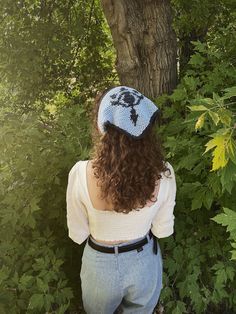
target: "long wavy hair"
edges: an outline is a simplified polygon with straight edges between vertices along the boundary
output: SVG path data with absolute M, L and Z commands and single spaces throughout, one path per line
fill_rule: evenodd
M 159 179 L 162 178 L 161 172 L 166 172 L 167 170 L 171 173 L 169 168 L 166 167 L 164 160 L 164 154 L 161 141 L 156 131 L 156 127 L 160 122 L 160 118 L 158 114 L 146 132 L 144 137 L 139 139 L 134 139 L 119 131 L 111 125 L 108 125 L 105 134 L 100 133 L 97 126 L 97 118 L 99 106 L 102 98 L 111 88 L 97 94 L 95 101 L 95 105 L 92 114 L 92 122 L 93 128 L 92 135 L 93 147 L 91 152 L 91 156 L 93 160 L 92 167 L 94 176 L 97 180 L 101 193 L 100 198 L 105 200 L 113 205 L 113 210 L 117 212 L 128 213 L 133 210 L 138 210 L 142 208 L 146 205 L 147 201 L 156 202 L 157 198 L 153 200 L 155 195 L 153 194 Z

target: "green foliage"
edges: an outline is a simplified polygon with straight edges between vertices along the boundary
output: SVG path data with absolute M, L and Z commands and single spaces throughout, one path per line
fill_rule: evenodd
M 84 108 L 74 105 L 73 101 L 63 98 L 64 106 L 60 103 L 58 95 L 50 104 L 57 104 L 57 116 L 53 117 L 45 111 L 40 115 L 32 112 L 20 116 L 3 109 L 0 116 L 2 128 L 1 133 L 0 148 L 2 152 L 1 165 L 1 190 L 0 235 L 1 239 L 0 246 L 1 255 L 0 266 L 0 301 L 5 312 L 16 313 L 43 313 L 47 312 L 54 313 L 63 313 L 69 308 L 72 299 L 79 291 L 73 292 L 73 285 L 68 281 L 70 271 L 74 272 L 73 263 L 68 257 L 73 252 L 67 232 L 65 211 L 65 191 L 69 169 L 76 160 L 86 158 L 90 144 L 88 116 Z
M 205 117 L 209 117 L 215 125 L 219 127 L 216 132 L 208 136 L 213 138 L 205 144 L 206 148 L 204 153 L 208 152 L 210 149 L 214 148 L 213 154 L 213 161 L 212 171 L 225 167 L 229 160 L 236 164 L 236 144 L 234 140 L 234 136 L 235 122 L 233 118 L 233 112 L 228 109 L 229 105 L 234 104 L 234 102 L 229 102 L 228 100 L 236 96 L 236 87 L 231 87 L 233 88 L 228 89 L 226 94 L 221 97 L 213 92 L 213 99 L 209 98 L 200 98 L 195 101 L 198 103 L 202 103 L 205 105 L 187 106 L 193 111 L 205 111 L 198 118 L 195 126 L 195 130 L 201 129 L 204 125 Z M 228 102 L 224 103 L 226 99 Z M 217 124 L 221 124 L 220 126 Z
M 1 75 L 0 92 L 0 123 L 1 127 L 0 142 L 1 155 L 0 212 L 0 292 L 0 313 L 65 313 L 69 308 L 79 310 L 81 302 L 80 286 L 75 278 L 75 271 L 80 263 L 81 247 L 79 252 L 68 236 L 66 221 L 66 212 L 65 193 L 69 169 L 77 160 L 87 158 L 91 145 L 89 115 L 92 105 L 91 100 L 97 90 L 105 87 L 109 81 L 116 79 L 116 74 L 113 70 L 114 52 L 110 35 L 98 1 L 48 1 L 18 2 L 5 0 L 1 3 L 0 42 L 0 61 Z
M 0 96 L 0 149 L 2 153 L 0 163 L 1 172 L 0 189 L 0 312 L 16 314 L 27 313 L 51 313 L 80 312 L 82 303 L 79 276 L 79 269 L 83 248 L 76 245 L 68 238 L 66 223 L 66 210 L 65 195 L 68 171 L 77 160 L 88 158 L 91 147 L 90 128 L 90 115 L 94 93 L 117 79 L 113 68 L 115 57 L 110 35 L 98 1 L 18 1 L 3 0 L 0 10 L 2 18 L 0 25 L 0 67 L 1 71 Z M 235 233 L 236 198 L 235 125 L 236 72 L 235 55 L 235 25 L 234 1 L 197 1 L 173 0 L 175 16 L 174 26 L 179 40 L 181 80 L 171 96 L 164 95 L 156 100 L 163 112 L 163 124 L 158 131 L 162 136 L 167 158 L 176 171 L 177 189 L 175 231 L 174 236 L 160 240 L 164 261 L 164 286 L 160 297 L 167 313 L 201 313 L 227 314 L 236 312 L 236 298 L 234 292 L 236 284 L 235 254 L 236 250 Z
M 161 295 L 161 300 L 168 313 L 234 313 L 236 309 L 236 300 L 234 291 L 236 284 L 235 249 L 236 180 L 235 105 L 235 95 L 236 75 L 235 60 L 231 52 L 229 44 L 222 49 L 219 38 L 224 36 L 216 32 L 217 41 L 212 39 L 211 44 L 195 42 L 195 53 L 191 58 L 186 71 L 178 86 L 170 96 L 164 95 L 157 101 L 163 112 L 163 124 L 159 130 L 167 153 L 167 157 L 173 165 L 176 172 L 177 188 L 177 196 L 175 212 L 176 220 L 174 238 L 163 239 L 164 265 L 164 288 Z M 224 42 L 235 36 L 230 32 L 225 32 Z M 227 226 L 226 230 L 217 223 Z M 229 238 L 225 230 L 230 232 Z M 223 215 L 222 209 L 226 211 Z
M 235 18 L 236 2 L 233 0 L 219 0 L 221 1 L 213 0 L 209 1 L 187 0 L 171 0 L 173 12 L 173 26 L 177 35 L 178 41 L 180 77 L 183 77 L 188 68 L 188 64 L 190 57 L 193 64 L 201 66 L 206 60 L 204 57 L 199 54 L 194 54 L 194 48 L 193 41 L 207 42 L 212 40 L 216 40 L 221 31 L 221 35 L 226 34 L 226 36 L 221 36 L 220 40 L 222 45 L 220 49 L 229 48 L 235 50 L 235 45 L 232 45 L 228 37 L 234 26 L 235 28 Z M 229 50 L 225 50 L 225 54 L 228 53 Z M 221 80 L 219 76 L 218 80 Z
M 236 259 L 236 212 L 231 210 L 227 208 L 223 208 L 224 213 L 219 214 L 212 218 L 214 221 L 222 225 L 223 226 L 227 226 L 227 232 L 231 233 L 229 239 L 231 239 L 234 241 L 230 243 L 234 249 L 234 250 L 230 251 L 232 252 L 232 258 L 230 259 Z
M 111 35 L 107 32 L 107 26 L 100 5 L 99 1 L 68 0 L 64 1 L 57 0 L 51 1 L 21 1 L 1 0 L 0 15 L 3 17 L 0 22 L 0 60 L 1 78 L 7 88 L 5 99 L 7 104 L 14 103 L 14 109 L 18 108 L 25 111 L 29 110 L 38 98 L 44 101 L 53 96 L 56 91 L 62 90 L 70 96 L 75 88 L 80 88 L 81 92 L 86 92 L 91 94 L 92 90 L 102 88 L 107 85 L 107 80 L 114 80 L 116 74 L 111 71 L 114 57 Z

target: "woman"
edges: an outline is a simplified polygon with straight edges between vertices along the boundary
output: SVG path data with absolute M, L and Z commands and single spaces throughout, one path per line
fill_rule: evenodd
M 174 216 L 173 212 L 175 204 L 176 188 L 175 174 L 173 168 L 169 162 L 165 162 L 160 142 L 155 128 L 159 117 L 159 109 L 154 103 L 135 89 L 125 86 L 117 86 L 106 91 L 96 99 L 94 122 L 96 126 L 95 130 L 93 151 L 91 160 L 82 160 L 77 162 L 70 171 L 68 179 L 67 196 L 67 221 L 70 239 L 80 244 L 86 240 L 80 272 L 84 310 L 89 314 L 112 314 L 119 308 L 124 313 L 148 314 L 153 312 L 158 301 L 162 287 L 162 275 L 163 267 L 161 250 L 157 238 L 169 237 L 174 231 Z

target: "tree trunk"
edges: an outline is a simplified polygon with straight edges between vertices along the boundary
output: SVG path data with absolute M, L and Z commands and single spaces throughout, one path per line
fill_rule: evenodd
M 177 51 L 176 36 L 172 28 L 171 8 L 169 0 L 101 0 L 103 10 L 109 25 L 117 54 L 116 67 L 121 84 L 136 88 L 147 96 L 155 98 L 163 93 L 169 93 L 175 88 L 177 80 Z

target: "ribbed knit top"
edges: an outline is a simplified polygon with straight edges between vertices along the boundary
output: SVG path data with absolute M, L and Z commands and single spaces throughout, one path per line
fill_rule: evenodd
M 160 186 L 156 202 L 151 204 L 147 202 L 147 205 L 138 211 L 134 210 L 127 214 L 123 213 L 118 213 L 114 211 L 100 210 L 94 208 L 91 201 L 88 190 L 86 170 L 88 160 L 79 160 L 71 169 L 68 176 L 68 182 L 66 195 L 67 211 L 67 224 L 70 238 L 75 242 L 80 244 L 86 240 L 91 233 L 93 239 L 104 241 L 127 241 L 142 237 L 151 229 L 154 235 L 161 238 L 170 236 L 174 231 L 174 221 L 175 217 L 173 212 L 175 207 L 176 187 L 176 183 L 174 169 L 170 163 L 166 161 L 166 166 L 171 170 L 170 177 L 168 170 L 166 174 L 161 173 L 162 177 L 160 181 Z

